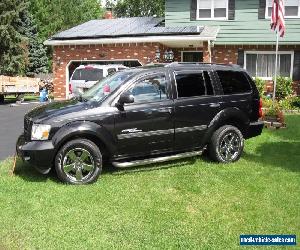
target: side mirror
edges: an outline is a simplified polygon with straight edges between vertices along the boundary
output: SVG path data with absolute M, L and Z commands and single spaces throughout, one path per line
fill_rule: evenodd
M 125 92 L 121 94 L 117 103 L 116 102 L 116 107 L 120 110 L 124 110 L 124 104 L 128 103 L 132 103 L 134 102 L 134 98 L 132 94 L 128 92 Z

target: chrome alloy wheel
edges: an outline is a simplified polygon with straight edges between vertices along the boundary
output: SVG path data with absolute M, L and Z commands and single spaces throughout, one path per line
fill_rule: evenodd
M 86 149 L 80 148 L 76 148 L 69 151 L 68 151 L 63 159 L 63 164 L 62 168 L 65 174 L 71 179 L 77 182 L 79 181 L 79 182 L 89 178 L 92 175 L 95 168 L 95 164 L 92 156 Z
M 219 151 L 220 155 L 225 162 L 230 162 L 235 160 L 238 156 L 242 146 L 242 142 L 241 142 L 240 138 L 237 133 L 233 132 L 229 132 L 224 136 L 219 145 Z

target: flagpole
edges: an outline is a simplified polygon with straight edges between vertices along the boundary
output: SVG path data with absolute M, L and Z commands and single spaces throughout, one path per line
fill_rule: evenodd
M 276 88 L 277 80 L 277 74 L 278 58 L 278 52 L 279 36 L 279 31 L 277 27 L 276 32 L 276 50 L 275 65 L 275 75 L 273 89 L 273 101 L 275 101 Z

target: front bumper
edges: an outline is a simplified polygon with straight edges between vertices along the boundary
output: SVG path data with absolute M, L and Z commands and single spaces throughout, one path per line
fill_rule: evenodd
M 53 162 L 55 155 L 55 150 L 52 141 L 36 141 L 26 142 L 23 133 L 18 139 L 16 145 L 16 149 L 18 156 L 22 158 L 22 160 L 27 162 L 34 166 L 40 173 L 45 174 L 46 174 L 51 170 Z
M 249 126 L 245 139 L 246 139 L 258 136 L 259 135 L 262 133 L 262 130 L 264 126 L 264 122 L 262 121 L 256 121 L 258 122 L 253 122 L 249 124 Z

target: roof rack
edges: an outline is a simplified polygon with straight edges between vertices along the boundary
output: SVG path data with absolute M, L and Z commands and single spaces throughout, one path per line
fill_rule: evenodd
M 166 64 L 165 67 L 179 66 L 192 65 L 214 65 L 225 66 L 229 66 L 235 68 L 240 68 L 240 66 L 236 64 L 214 63 L 198 62 L 171 62 L 173 63 Z

